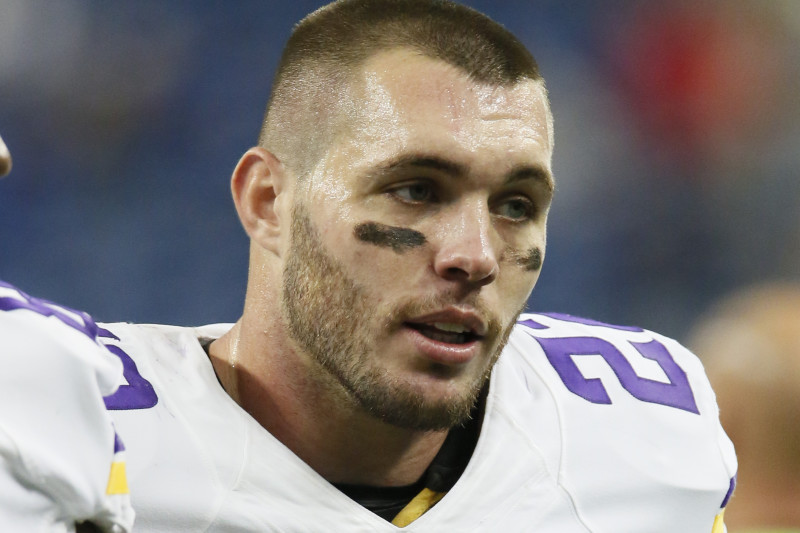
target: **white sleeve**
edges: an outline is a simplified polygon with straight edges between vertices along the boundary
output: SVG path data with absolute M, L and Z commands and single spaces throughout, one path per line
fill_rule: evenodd
M 134 520 L 124 472 L 124 449 L 116 434 L 102 397 L 113 393 L 122 381 L 122 362 L 85 332 L 65 324 L 57 316 L 44 316 L 35 310 L 1 304 L 15 301 L 5 287 L 0 287 L 0 531 L 74 531 L 75 522 L 89 520 L 108 532 L 130 532 Z

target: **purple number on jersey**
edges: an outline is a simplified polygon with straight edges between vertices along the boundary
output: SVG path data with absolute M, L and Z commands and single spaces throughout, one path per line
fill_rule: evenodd
M 106 348 L 120 358 L 123 364 L 123 376 L 129 384 L 120 386 L 115 393 L 104 398 L 106 408 L 112 410 L 123 410 L 146 409 L 156 406 L 158 399 L 157 395 L 150 382 L 141 376 L 133 359 L 118 346 L 105 343 Z M 107 330 L 100 328 L 99 337 L 119 340 L 114 334 Z
M 640 355 L 657 363 L 668 378 L 668 383 L 641 377 L 637 375 L 629 361 L 615 345 L 603 339 L 595 337 L 567 337 L 541 338 L 530 332 L 531 336 L 541 345 L 547 358 L 567 388 L 575 394 L 591 402 L 599 404 L 612 404 L 611 400 L 600 378 L 585 378 L 575 362 L 574 357 L 584 355 L 598 355 L 604 359 L 614 372 L 623 388 L 633 396 L 642 401 L 673 407 L 693 413 L 700 414 L 686 374 L 674 360 L 664 345 L 655 340 L 643 343 L 627 341 Z M 533 329 L 547 329 L 547 326 L 531 320 L 527 320 L 519 323 Z

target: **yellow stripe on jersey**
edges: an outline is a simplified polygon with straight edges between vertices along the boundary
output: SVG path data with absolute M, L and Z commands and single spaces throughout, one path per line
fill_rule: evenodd
M 129 494 L 129 489 L 127 481 L 125 462 L 112 462 L 110 472 L 106 493 L 107 495 L 124 494 Z
M 724 514 L 725 510 L 724 509 L 719 512 L 716 516 L 712 528 L 712 533 L 725 533 Z
M 427 488 L 425 488 L 410 501 L 395 517 L 392 521 L 392 524 L 398 527 L 404 527 L 412 523 L 443 498 L 446 493 L 433 491 Z

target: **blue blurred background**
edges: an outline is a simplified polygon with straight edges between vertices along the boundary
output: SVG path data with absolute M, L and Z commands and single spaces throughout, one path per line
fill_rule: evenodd
M 193 324 L 235 320 L 241 311 L 247 270 L 247 240 L 235 217 L 227 180 L 241 153 L 255 143 L 274 68 L 292 24 L 321 4 L 316 1 L 279 2 L 248 0 L 229 2 L 62 0 L 0 0 L 0 132 L 14 155 L 14 172 L 0 183 L 0 277 L 33 294 L 88 311 L 101 320 Z M 800 262 L 800 2 L 744 0 L 651 2 L 578 0 L 475 2 L 466 2 L 506 25 L 531 48 L 548 82 L 556 123 L 555 170 L 557 189 L 543 274 L 529 304 L 532 309 L 587 315 L 602 321 L 649 327 L 679 338 L 713 299 L 732 288 L 763 278 L 798 278 Z

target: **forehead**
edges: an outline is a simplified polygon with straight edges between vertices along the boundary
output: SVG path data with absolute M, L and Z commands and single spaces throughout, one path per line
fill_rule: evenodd
M 365 61 L 360 72 L 362 82 L 365 93 L 359 94 L 368 104 L 391 98 L 397 107 L 421 107 L 438 108 L 444 113 L 452 115 L 469 112 L 478 112 L 487 120 L 498 114 L 538 114 L 546 106 L 543 87 L 540 82 L 525 79 L 518 83 L 505 86 L 472 81 L 466 73 L 453 65 L 406 48 L 398 48 L 377 53 Z
M 475 82 L 456 67 L 407 49 L 396 49 L 375 54 L 362 65 L 349 89 L 348 127 L 335 145 L 338 151 L 366 161 L 395 158 L 406 152 L 415 152 L 447 158 L 468 166 L 497 164 L 501 160 L 505 165 L 536 164 L 549 170 L 552 151 L 552 142 L 546 93 L 542 81 L 527 80 L 508 86 L 498 86 Z

